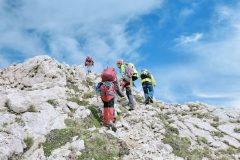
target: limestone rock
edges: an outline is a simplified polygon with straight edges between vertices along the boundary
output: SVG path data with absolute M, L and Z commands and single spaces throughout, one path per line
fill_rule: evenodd
M 7 102 L 7 104 L 8 108 L 16 113 L 22 113 L 27 111 L 32 104 L 32 102 L 30 98 L 24 95 L 18 94 L 10 94 L 6 97 L 8 97 Z

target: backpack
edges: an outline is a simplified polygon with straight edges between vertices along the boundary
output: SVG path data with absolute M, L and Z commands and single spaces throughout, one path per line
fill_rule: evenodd
M 138 73 L 133 63 L 127 63 L 129 64 L 125 64 L 125 71 L 126 75 L 130 78 L 132 78 L 133 82 L 134 81 L 138 79 Z
M 90 57 L 88 56 L 85 61 L 85 66 L 91 66 L 89 65 L 93 66 L 94 65 L 94 61 L 93 61 L 92 57 Z
M 148 70 L 144 70 L 142 71 L 140 77 L 141 75 L 141 79 L 150 78 L 151 78 L 151 74 Z
M 101 75 L 102 80 L 103 82 L 108 81 L 116 81 L 117 79 L 117 75 L 114 68 L 110 67 L 109 67 L 105 69 L 104 70 Z
M 96 90 L 97 88 L 97 90 L 100 94 L 101 99 L 105 102 L 109 102 L 113 97 L 114 99 L 115 93 L 115 86 L 113 82 L 107 81 L 105 82 L 101 82 L 98 84 Z

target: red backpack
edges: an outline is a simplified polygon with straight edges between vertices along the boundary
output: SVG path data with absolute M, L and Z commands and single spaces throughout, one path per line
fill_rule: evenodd
M 125 66 L 124 65 L 125 75 L 128 76 L 129 78 L 133 78 L 132 77 L 134 73 L 132 66 L 129 64 L 124 64 Z
M 92 57 L 90 57 L 88 56 L 85 61 L 85 66 L 93 66 L 94 65 L 94 61 L 93 61 Z
M 116 81 L 117 79 L 117 75 L 114 68 L 110 67 L 109 67 L 105 69 L 104 70 L 102 74 L 101 73 L 102 82 L 109 81 Z
M 100 93 L 101 99 L 106 102 L 109 102 L 113 97 L 114 99 L 115 93 L 115 84 L 114 86 L 113 82 L 105 81 L 107 82 L 100 82 L 98 85 L 99 88 L 98 89 Z

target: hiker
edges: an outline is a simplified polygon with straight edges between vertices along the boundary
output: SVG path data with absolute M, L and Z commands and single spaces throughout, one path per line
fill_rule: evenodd
M 94 61 L 93 61 L 92 57 L 88 56 L 87 57 L 85 60 L 85 66 L 87 69 L 87 74 L 91 73 L 92 72 L 91 69 L 94 65 Z
M 99 82 L 96 88 L 97 92 L 101 94 L 100 95 L 102 101 L 104 105 L 103 114 L 103 125 L 105 125 L 108 127 L 112 128 L 113 131 L 116 131 L 116 127 L 114 126 L 115 120 L 115 112 L 114 107 L 115 91 L 120 97 L 124 97 L 124 94 L 120 91 L 119 86 L 117 80 L 117 75 L 114 68 L 109 67 L 105 69 L 104 70 L 101 75 L 101 82 Z
M 141 70 L 140 76 L 141 82 L 143 88 L 145 99 L 145 104 L 153 103 L 153 92 L 154 94 L 153 86 L 157 85 L 156 84 L 156 82 L 154 78 L 150 72 L 146 69 L 142 69 L 144 70 Z
M 120 85 L 122 86 L 122 90 L 124 90 L 126 87 L 126 94 L 128 98 L 129 102 L 128 104 L 130 108 L 129 110 L 133 110 L 135 109 L 135 105 L 134 98 L 132 94 L 132 87 L 133 81 L 137 80 L 138 78 L 138 73 L 135 67 L 132 63 L 124 63 L 124 61 L 122 60 L 117 60 L 116 64 L 117 66 L 120 70 L 121 77 L 120 80 Z

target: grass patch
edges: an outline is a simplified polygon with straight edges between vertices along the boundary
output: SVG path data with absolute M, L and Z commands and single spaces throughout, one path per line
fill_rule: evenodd
M 78 121 L 70 119 L 65 119 L 65 123 L 71 131 L 72 130 L 73 130 L 75 137 L 77 134 L 80 138 L 80 139 L 84 140 L 85 145 L 85 149 L 81 152 L 82 154 L 77 158 L 80 160 L 90 160 L 94 159 L 97 160 L 120 159 L 123 155 L 128 154 L 129 154 L 129 150 L 126 145 L 124 141 L 119 140 L 114 137 L 107 134 L 100 134 L 97 130 L 92 132 L 88 130 L 87 130 L 89 122 L 86 122 L 90 119 L 85 119 L 82 121 Z
M 87 108 L 91 111 L 91 112 L 95 119 L 100 123 L 103 121 L 103 117 L 101 113 L 98 112 L 102 112 L 96 108 L 98 107 L 93 105 L 92 105 Z
M 240 128 L 236 128 L 235 127 L 234 132 L 239 133 L 240 133 Z
M 197 116 L 197 118 L 203 119 L 204 118 L 208 118 L 209 116 L 209 114 L 205 113 L 200 114 L 202 113 L 198 113 Z
M 60 147 L 68 142 L 69 142 L 73 139 L 71 138 L 77 135 L 73 130 L 67 128 L 65 129 L 55 129 L 51 131 L 50 132 L 46 137 L 46 139 L 45 143 L 42 144 L 43 146 L 44 153 L 47 157 L 51 155 L 51 152 L 55 149 L 56 149 Z
M 200 104 L 192 103 L 186 105 L 190 108 L 190 111 L 194 111 L 198 110 L 201 106 Z
M 230 120 L 231 123 L 239 123 L 240 125 L 240 119 L 236 119 L 238 120 Z
M 34 142 L 32 137 L 26 137 L 24 140 L 24 142 L 26 145 L 27 146 L 24 150 L 26 151 L 31 148 Z
M 217 116 L 213 118 L 214 123 L 215 122 L 219 122 L 219 116 L 218 118 Z
M 212 131 L 211 134 L 212 136 L 221 137 L 219 138 L 224 137 L 224 134 L 222 132 L 216 131 Z
M 218 123 L 211 123 L 210 125 L 213 127 L 217 128 L 220 124 Z
M 67 88 L 71 90 L 71 89 L 75 91 L 76 92 L 80 92 L 79 88 L 78 87 L 75 83 L 71 81 L 67 81 Z
M 224 150 L 224 149 L 217 150 L 215 153 L 215 155 L 219 157 L 219 159 L 224 160 L 235 159 L 233 155 L 239 152 L 235 149 L 231 147 L 228 148 Z
M 109 160 L 119 158 L 121 155 L 121 148 L 119 147 L 118 140 L 114 138 L 111 138 L 105 135 L 105 136 L 94 133 L 92 136 L 86 136 L 84 139 L 86 148 L 78 158 L 78 160 L 89 160 L 93 159 L 98 160 Z
M 181 112 L 182 117 L 183 116 L 187 115 L 187 112 L 183 111 L 184 112 Z
M 95 91 L 90 92 L 84 93 L 82 98 L 86 99 L 93 98 L 95 95 L 96 94 Z
M 50 99 L 46 101 L 48 102 L 48 103 L 55 107 L 59 104 L 58 103 L 56 99 Z
M 173 149 L 173 153 L 178 156 L 188 160 L 200 160 L 204 158 L 205 157 L 207 157 L 211 159 L 211 153 L 209 149 L 210 148 L 204 147 L 206 148 L 199 148 L 191 150 L 191 141 L 186 137 L 179 137 L 174 135 L 168 134 L 167 134 L 163 140 L 163 142 L 170 145 Z
M 15 120 L 19 125 L 23 127 L 24 125 L 25 127 L 25 123 L 21 117 L 16 117 Z
M 166 134 L 174 134 L 179 135 L 179 130 L 177 128 L 167 125 L 165 129 L 166 129 Z
M 208 144 L 208 140 L 204 137 L 197 136 L 197 141 L 199 144 L 203 143 L 204 144 Z
M 210 152 L 209 148 L 206 147 L 202 149 L 195 149 L 189 152 L 189 154 L 186 158 L 186 159 L 191 160 L 200 160 L 204 158 L 205 157 L 210 158 L 208 159 L 212 159 L 211 156 L 211 150 Z
M 178 156 L 182 157 L 186 157 L 189 153 L 188 150 L 191 145 L 191 143 L 189 139 L 185 137 L 180 137 L 170 134 L 166 134 L 164 140 L 163 138 L 163 142 L 170 145 L 173 149 L 173 153 Z
M 77 97 L 72 97 L 66 100 L 74 102 L 81 106 L 85 106 L 89 105 L 89 102 L 85 100 L 82 100 L 82 101 Z
M 35 105 L 30 105 L 28 108 L 27 112 L 36 112 L 37 111 L 35 107 L 33 106 Z
M 87 86 L 94 86 L 94 84 L 95 84 L 93 79 L 89 77 L 86 77 L 86 82 Z

